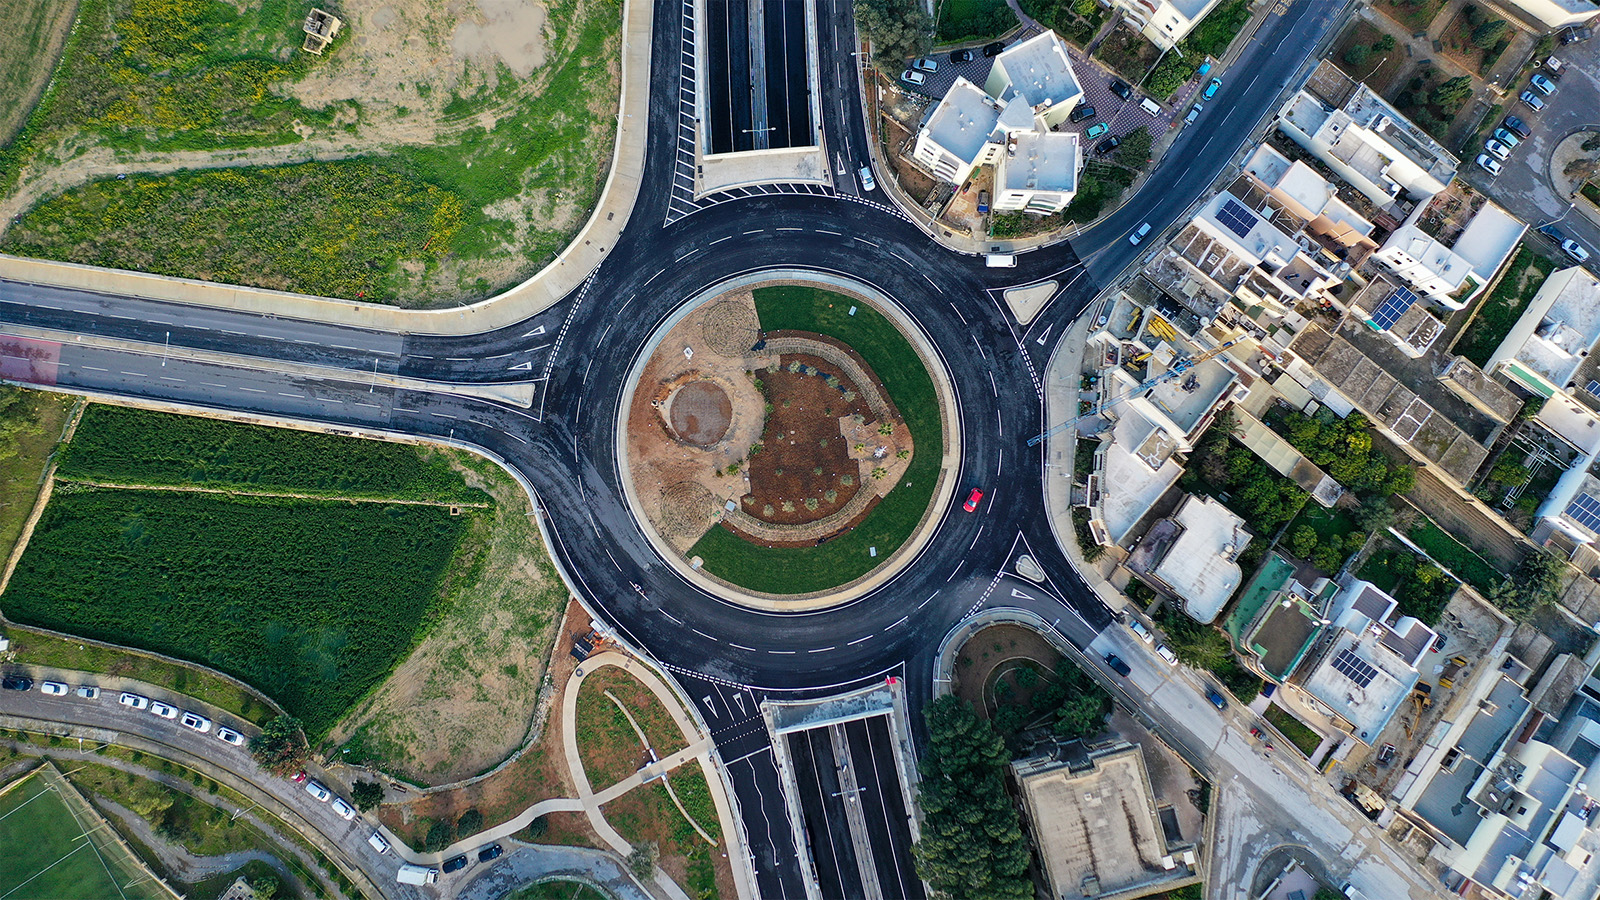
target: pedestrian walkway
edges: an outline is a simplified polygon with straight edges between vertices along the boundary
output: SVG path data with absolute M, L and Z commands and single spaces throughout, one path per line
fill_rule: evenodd
M 578 288 L 607 256 L 630 218 L 642 181 L 647 143 L 653 4 L 648 0 L 625 0 L 623 10 L 620 91 L 616 138 L 608 177 L 593 214 L 570 244 L 552 262 L 528 280 L 495 297 L 465 307 L 415 310 L 50 261 L 0 256 L 0 278 L 352 326 L 376 330 L 420 334 L 472 334 L 507 326 L 546 310 Z

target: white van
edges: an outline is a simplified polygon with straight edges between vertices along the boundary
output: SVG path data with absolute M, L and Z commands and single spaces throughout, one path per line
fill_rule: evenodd
M 368 839 L 368 843 L 376 851 L 381 854 L 387 854 L 390 849 L 390 845 L 380 832 L 375 831 Z
M 425 885 L 437 882 L 439 873 L 437 869 L 409 864 L 405 864 L 400 867 L 397 874 L 397 883 L 417 885 Z
M 986 266 L 993 268 L 1006 268 L 1015 267 L 1017 263 L 1015 254 L 988 254 L 986 258 Z
M 1140 107 L 1150 115 L 1158 117 L 1162 115 L 1162 107 L 1150 98 L 1146 97 L 1141 100 Z

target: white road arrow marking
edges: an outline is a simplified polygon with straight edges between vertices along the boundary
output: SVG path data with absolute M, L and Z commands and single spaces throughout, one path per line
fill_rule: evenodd
M 531 371 L 532 367 L 531 361 L 509 367 L 508 371 L 528 370 Z
M 540 325 L 533 330 L 521 336 L 524 337 L 538 336 L 544 334 L 546 330 L 545 326 Z
M 1011 597 L 1020 599 L 1033 600 L 1037 599 L 1020 590 L 1013 588 L 1011 592 Z

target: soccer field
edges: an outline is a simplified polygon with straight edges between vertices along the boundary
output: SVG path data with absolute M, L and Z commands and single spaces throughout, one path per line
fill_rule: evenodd
M 148 880 L 148 876 L 128 857 L 126 847 L 82 814 L 79 803 L 67 804 L 43 774 L 35 772 L 6 787 L 0 797 L 0 861 L 0 896 L 10 900 L 155 900 L 172 896 Z

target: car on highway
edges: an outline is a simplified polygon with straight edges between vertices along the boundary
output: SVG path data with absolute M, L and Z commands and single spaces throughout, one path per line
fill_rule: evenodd
M 1104 139 L 1095 146 L 1094 151 L 1095 155 L 1100 156 L 1104 156 L 1109 154 L 1115 150 L 1121 143 L 1120 139 L 1115 136 L 1111 136 Z
M 1183 121 L 1185 125 L 1193 124 L 1201 113 L 1203 108 L 1200 103 L 1194 103 L 1185 116 Z
M 1170 664 L 1175 665 L 1178 663 L 1178 659 L 1174 651 L 1167 645 L 1163 643 L 1155 647 L 1155 651 L 1157 655 Z
M 1522 103 L 1534 111 L 1541 111 L 1546 107 L 1543 99 L 1532 91 L 1523 91 L 1519 98 Z
M 1131 674 L 1131 669 L 1128 664 L 1115 654 L 1106 654 L 1104 657 L 1105 664 L 1119 675 L 1126 677 Z
M 120 704 L 136 710 L 145 710 L 149 705 L 150 701 L 146 697 L 129 692 L 122 692 L 118 701 Z
M 971 49 L 959 49 L 951 52 L 949 58 L 952 63 L 962 63 L 969 62 L 976 58 L 976 52 Z
M 1493 176 L 1497 176 L 1501 174 L 1502 168 L 1501 163 L 1486 153 L 1478 155 L 1475 161 L 1477 165 Z
M 875 179 L 872 173 L 870 166 L 864 166 L 859 169 L 859 174 L 864 192 L 875 190 L 876 186 Z
M 1522 139 L 1528 139 L 1531 135 L 1531 130 L 1525 121 L 1514 115 L 1507 115 L 1503 120 L 1504 127 Z
M 1089 127 L 1084 133 L 1085 140 L 1092 140 L 1106 134 L 1109 130 L 1110 126 L 1106 123 L 1102 122 L 1098 122 Z
M 357 814 L 357 810 L 342 798 L 338 797 L 334 797 L 331 802 L 331 806 L 335 813 L 345 820 L 353 820 Z
M 375 831 L 368 839 L 369 845 L 380 854 L 387 854 L 390 848 L 389 842 L 385 839 L 381 833 Z
M 1206 699 L 1219 710 L 1225 710 L 1227 706 L 1227 702 L 1219 691 L 1213 688 L 1209 688 L 1206 695 Z
M 926 80 L 926 75 L 921 72 L 908 69 L 902 72 L 900 78 L 905 83 L 918 86 L 925 84 Z
M 216 733 L 216 737 L 220 740 L 234 746 L 243 746 L 244 742 L 244 738 L 242 734 L 234 730 L 224 726 L 218 726 Z
M 69 693 L 69 689 L 68 685 L 58 682 L 46 681 L 41 684 L 41 692 L 46 695 L 53 696 L 65 696 Z
M 1561 249 L 1570 257 L 1577 262 L 1582 263 L 1588 260 L 1590 255 L 1586 248 L 1574 240 L 1569 239 L 1562 242 Z
M 152 701 L 149 710 L 152 714 L 165 719 L 173 719 L 177 718 L 179 711 L 175 706 L 159 701 Z
M 1119 79 L 1114 78 L 1109 81 L 1108 86 L 1111 91 L 1122 100 L 1126 101 L 1131 99 L 1132 95 L 1131 87 L 1125 82 Z
M 76 693 L 79 698 L 90 700 L 97 700 L 100 695 L 100 688 L 92 685 L 83 685 L 78 687 Z
M 1508 159 L 1511 151 L 1510 147 L 1494 139 L 1489 139 L 1484 146 L 1486 150 L 1497 159 L 1503 161 Z
M 976 510 L 984 495 L 982 490 L 974 487 L 963 505 L 963 509 L 970 513 Z
M 1211 101 L 1221 86 L 1220 78 L 1213 78 L 1204 91 L 1202 97 L 1204 101 Z
M 938 62 L 931 58 L 918 58 L 912 61 L 911 65 L 914 70 L 930 73 L 936 72 L 938 68 Z
M 440 869 L 445 873 L 452 873 L 460 870 L 466 867 L 469 861 L 467 856 L 463 854 L 453 857 L 442 864 Z
M 1154 639 L 1153 635 L 1141 622 L 1136 619 L 1130 619 L 1129 626 L 1130 630 L 1142 641 L 1147 644 L 1153 643 Z
M 495 843 L 481 849 L 478 853 L 478 860 L 481 862 L 488 862 L 498 858 L 503 854 L 503 848 L 499 843 Z
M 1129 241 L 1131 245 L 1137 246 L 1151 230 L 1151 224 L 1147 222 L 1141 225 L 1129 235 Z
M 1005 45 L 1003 41 L 996 41 L 982 46 L 982 56 L 991 58 L 999 55 L 1005 49 Z
M 180 720 L 180 724 L 197 732 L 201 733 L 205 733 L 209 732 L 213 724 L 210 719 L 199 715 L 189 711 L 183 711 Z
M 1550 96 L 1555 92 L 1556 86 L 1554 82 L 1543 74 L 1537 73 L 1531 76 L 1530 81 L 1532 87 L 1544 96 Z
M 322 784 L 314 779 L 310 779 L 305 783 L 304 790 L 314 798 L 320 802 L 328 802 L 332 797 L 331 791 Z
M 1508 147 L 1514 148 L 1519 144 L 1521 139 L 1516 135 L 1504 127 L 1498 127 L 1493 133 L 1493 138 Z
M 1069 122 L 1076 123 L 1095 117 L 1098 114 L 1096 108 L 1092 106 L 1078 106 L 1073 109 L 1069 115 Z
M 0 680 L 0 687 L 6 690 L 23 691 L 31 690 L 34 681 L 24 676 L 18 675 L 8 675 Z

